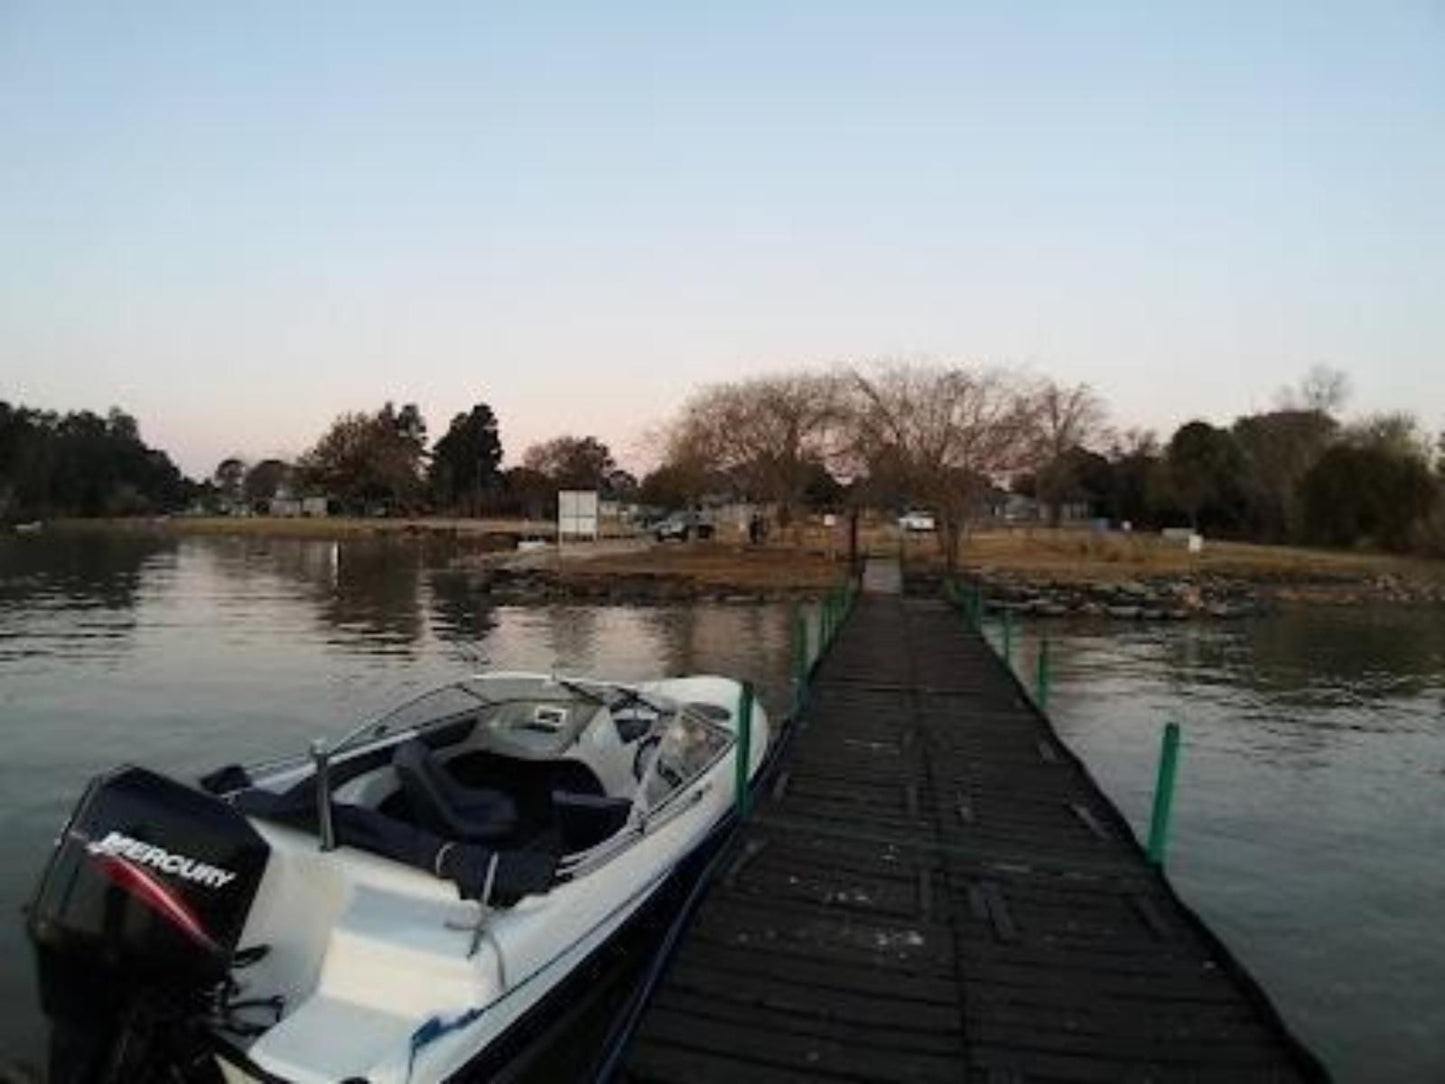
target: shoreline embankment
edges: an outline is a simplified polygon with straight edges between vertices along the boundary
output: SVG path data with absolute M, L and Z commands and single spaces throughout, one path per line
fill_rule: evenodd
M 845 550 L 835 532 L 806 527 L 758 546 L 728 539 L 687 544 L 657 543 L 638 533 L 555 547 L 554 525 L 545 521 L 447 518 L 160 517 L 127 519 L 53 521 L 31 537 L 40 542 L 49 533 L 90 532 L 268 540 L 304 540 L 425 546 L 433 566 L 463 576 L 476 593 L 507 605 L 572 601 L 623 604 L 786 601 L 818 597 L 846 573 Z M 1033 528 L 975 532 L 962 551 L 955 575 L 982 588 L 990 607 L 1033 617 L 1074 617 L 1149 620 L 1227 619 L 1261 613 L 1286 604 L 1351 605 L 1445 605 L 1445 562 L 1358 551 L 1333 551 L 1210 540 L 1199 554 L 1151 536 Z M 900 538 L 890 527 L 872 525 L 860 541 L 865 549 L 902 554 L 912 593 L 937 594 L 945 567 L 933 537 Z

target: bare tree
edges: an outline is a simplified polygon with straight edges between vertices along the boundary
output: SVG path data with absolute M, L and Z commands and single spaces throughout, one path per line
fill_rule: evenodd
M 1045 380 L 1032 390 L 1036 428 L 1034 453 L 1037 473 L 1037 492 L 1047 508 L 1050 525 L 1058 526 L 1062 502 L 1070 497 L 1078 482 L 1076 475 L 1077 457 L 1071 455 L 1076 449 L 1085 448 L 1104 437 L 1107 412 L 1103 402 L 1088 384 L 1062 385 L 1052 380 Z
M 1304 530 L 1301 482 L 1336 437 L 1338 424 L 1327 412 L 1315 409 L 1282 409 L 1265 413 L 1242 416 L 1234 421 L 1232 432 L 1243 459 L 1242 486 L 1246 495 L 1252 527 L 1266 540 L 1279 541 L 1300 537 Z
M 788 525 L 819 462 L 826 462 L 833 452 L 833 438 L 842 415 L 841 381 L 830 374 L 792 373 L 706 387 L 690 399 L 669 434 L 667 461 L 676 464 L 705 464 L 736 479 L 749 496 L 775 501 L 781 525 Z
M 931 504 L 940 519 L 945 560 L 950 571 L 955 567 L 960 537 L 996 474 L 1015 468 L 1027 455 L 1035 432 L 1034 401 L 1017 379 L 1000 370 L 896 364 L 867 372 L 851 372 L 852 405 L 850 449 L 858 465 L 872 477 Z
M 1311 411 L 1332 416 L 1338 414 L 1350 397 L 1352 389 L 1349 375 L 1342 370 L 1323 364 L 1316 364 L 1303 376 L 1297 386 L 1281 388 L 1276 395 L 1277 406 L 1283 411 Z

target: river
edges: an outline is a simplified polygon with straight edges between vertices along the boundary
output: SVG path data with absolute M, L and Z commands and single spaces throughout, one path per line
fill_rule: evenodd
M 788 613 L 786 606 L 491 606 L 474 596 L 440 553 L 406 541 L 357 543 L 91 534 L 0 538 L 0 812 L 8 829 L 0 842 L 0 973 L 0 1064 L 40 1060 L 40 1024 L 19 913 L 55 832 L 87 777 L 126 759 L 190 777 L 216 764 L 302 748 L 312 736 L 334 734 L 427 686 L 485 667 L 555 669 L 629 677 L 711 671 L 751 678 L 771 708 L 780 709 L 787 675 Z M 1445 624 L 1437 611 L 1302 608 L 1241 623 L 1146 626 L 1053 622 L 1021 630 L 1020 666 L 1028 668 L 1040 634 L 1049 635 L 1055 675 L 1051 707 L 1060 731 L 1139 830 L 1147 818 L 1159 730 L 1166 719 L 1179 718 L 1186 734 L 1169 863 L 1175 883 L 1269 990 L 1287 1019 L 1345 1082 L 1445 1079 L 1445 937 L 1434 910 L 1445 893 L 1445 817 Z

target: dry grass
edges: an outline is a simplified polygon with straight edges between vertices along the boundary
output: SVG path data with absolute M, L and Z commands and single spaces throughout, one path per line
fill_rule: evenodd
M 600 556 L 570 564 L 563 562 L 559 574 L 564 581 L 592 581 L 628 577 L 653 577 L 683 579 L 715 589 L 773 590 L 825 588 L 837 582 L 843 572 L 843 566 L 818 550 L 779 545 L 748 547 L 719 542 L 680 544 L 675 543 L 653 544 L 631 552 Z
M 1430 582 L 1445 582 L 1445 562 L 1364 552 L 1338 551 L 1207 540 L 1201 554 L 1189 554 L 1182 544 L 1166 542 L 1157 535 L 1105 533 L 1039 528 L 980 532 L 970 537 L 960 557 L 962 566 L 1079 582 L 1204 573 L 1251 579 L 1324 579 L 1359 580 L 1385 575 Z

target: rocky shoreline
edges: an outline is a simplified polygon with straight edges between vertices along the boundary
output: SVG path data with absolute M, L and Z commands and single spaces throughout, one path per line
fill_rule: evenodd
M 1327 605 L 1445 605 L 1445 585 L 1410 581 L 1391 575 L 1339 578 L 1280 576 L 1237 577 L 1214 574 L 1144 577 L 1106 581 L 1080 582 L 976 569 L 964 575 L 965 581 L 983 588 L 986 612 L 1009 612 L 1022 616 L 1108 618 L 1131 621 L 1175 621 L 1242 618 L 1269 612 L 1283 604 L 1300 603 Z M 941 589 L 941 577 L 926 574 L 909 577 L 909 593 L 932 594 Z
M 1087 582 L 988 570 L 965 572 L 964 581 L 983 587 L 987 612 L 1042 618 L 1086 617 L 1133 621 L 1177 621 L 1242 618 L 1267 613 L 1285 604 L 1340 605 L 1445 605 L 1445 584 L 1422 583 L 1384 574 L 1366 579 L 1287 576 L 1247 577 L 1212 574 L 1141 577 Z M 553 567 L 502 564 L 460 569 L 470 591 L 499 605 L 530 605 L 567 602 L 643 606 L 700 603 L 743 605 L 814 600 L 825 590 L 814 584 L 795 586 L 716 582 L 685 574 L 660 572 L 560 573 Z M 910 595 L 939 596 L 943 578 L 935 572 L 908 570 L 905 588 Z
M 823 593 L 817 586 L 786 587 L 712 583 L 679 574 L 629 573 L 562 577 L 549 568 L 499 566 L 483 569 L 464 571 L 471 591 L 500 605 L 526 605 L 574 602 L 643 606 L 702 602 L 737 605 L 813 600 Z

